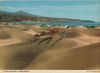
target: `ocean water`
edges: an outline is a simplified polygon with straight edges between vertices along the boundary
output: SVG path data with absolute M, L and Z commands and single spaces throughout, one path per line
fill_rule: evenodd
M 55 25 L 61 25 L 59 24 L 66 26 L 100 26 L 100 22 L 35 22 L 31 21 L 33 22 L 26 21 L 24 22 L 16 22 L 16 24 L 34 24 L 32 25 L 37 24 L 42 24 Z

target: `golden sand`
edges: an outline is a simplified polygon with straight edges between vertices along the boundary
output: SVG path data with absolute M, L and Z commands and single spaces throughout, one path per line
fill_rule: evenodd
M 14 28 L 4 28 L 3 26 L 3 31 L 7 32 L 5 34 L 0 32 L 1 36 L 0 34 L 0 69 L 58 69 L 67 69 L 65 70 L 72 69 L 99 69 L 100 67 L 100 31 L 99 29 L 67 29 L 66 27 L 66 32 L 68 33 L 66 37 L 67 38 L 62 38 L 57 34 L 51 39 L 49 39 L 41 38 L 33 42 L 29 40 L 33 39 L 32 38 L 37 32 L 32 29 L 26 31 L 22 31 Z M 9 38 L 3 38 L 2 40 L 2 35 L 6 35 L 10 35 Z

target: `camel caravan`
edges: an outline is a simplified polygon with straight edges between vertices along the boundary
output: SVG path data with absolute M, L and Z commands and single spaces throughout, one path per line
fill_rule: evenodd
M 58 30 L 57 28 L 53 29 L 50 29 L 46 31 L 42 31 L 34 35 L 34 39 L 41 38 L 53 37 L 51 36 L 55 34 L 59 31 Z
M 36 40 L 43 38 L 52 38 L 54 34 L 58 33 L 59 31 L 59 29 L 57 28 L 52 28 L 54 29 L 49 29 L 45 31 L 42 31 L 34 35 L 34 36 L 32 40 L 32 43 L 35 39 Z

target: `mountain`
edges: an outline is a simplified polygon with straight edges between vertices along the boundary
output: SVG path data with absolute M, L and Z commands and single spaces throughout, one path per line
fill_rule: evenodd
M 0 11 L 0 21 L 8 22 L 12 22 L 23 21 L 38 21 L 51 22 L 88 22 L 86 21 L 91 22 L 93 21 L 86 20 L 74 19 L 60 18 L 46 17 L 35 15 L 33 15 L 29 13 L 23 11 L 11 12 Z
M 32 16 L 32 15 L 25 12 L 19 11 L 21 12 L 8 12 L 0 11 L 0 21 L 8 22 L 6 21 L 10 22 L 23 21 L 33 20 L 36 16 Z
M 32 15 L 26 12 L 22 11 L 18 11 L 16 12 L 15 13 L 15 14 L 19 14 L 26 15 L 32 16 Z
M 22 11 L 18 11 L 13 14 L 16 14 L 28 16 L 34 16 L 38 17 L 38 15 L 33 15 L 29 13 Z

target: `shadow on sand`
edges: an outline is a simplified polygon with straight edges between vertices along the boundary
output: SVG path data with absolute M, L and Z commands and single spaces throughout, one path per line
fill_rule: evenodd
M 52 47 L 61 40 L 64 38 L 62 37 L 61 37 L 50 46 Z
M 54 38 L 52 37 L 48 37 L 43 39 L 36 45 L 39 45 L 45 41 L 48 41 L 46 42 L 47 44 Z

